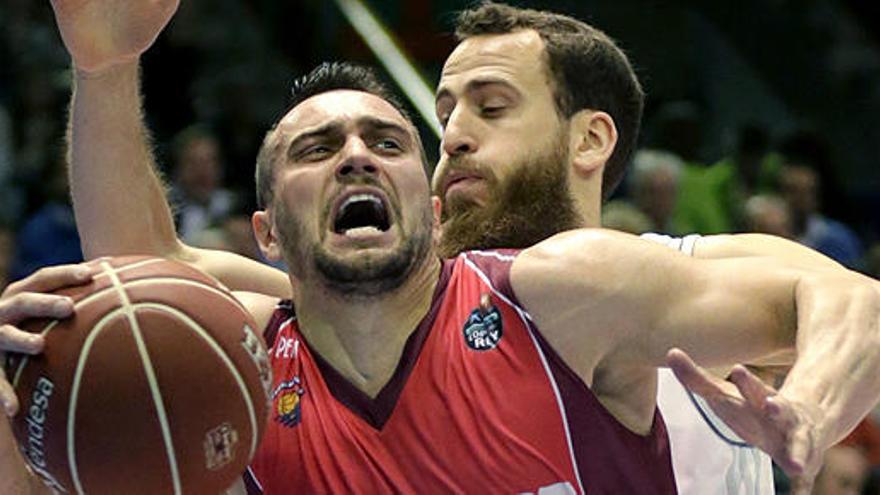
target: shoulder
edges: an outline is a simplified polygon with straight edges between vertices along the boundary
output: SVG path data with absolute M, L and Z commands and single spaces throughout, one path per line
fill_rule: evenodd
M 264 329 L 270 321 L 278 306 L 279 302 L 278 298 L 258 293 L 241 291 L 237 291 L 233 294 L 239 302 L 247 309 L 254 319 L 258 329 Z

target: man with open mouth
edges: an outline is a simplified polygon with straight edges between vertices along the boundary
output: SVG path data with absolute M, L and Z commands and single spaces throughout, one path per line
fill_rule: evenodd
M 783 467 L 810 480 L 824 451 L 863 415 L 876 397 L 853 392 L 871 381 L 865 371 L 847 374 L 865 348 L 835 345 L 833 339 L 876 332 L 876 324 L 866 314 L 876 302 L 876 287 L 866 279 L 842 270 L 800 271 L 758 259 L 698 261 L 632 237 L 596 229 L 567 232 L 524 250 L 471 251 L 446 262 L 437 257 L 442 206 L 428 188 L 419 136 L 399 105 L 363 71 L 346 65 L 324 65 L 296 84 L 292 107 L 267 136 L 257 162 L 257 184 L 261 210 L 254 214 L 253 227 L 266 256 L 287 261 L 290 277 L 269 289 L 292 295 L 292 303 L 253 293 L 239 295 L 265 329 L 273 351 L 297 341 L 293 355 L 273 352 L 276 386 L 295 381 L 302 389 L 299 420 L 274 422 L 247 478 L 249 490 L 266 492 L 419 492 L 670 493 L 675 491 L 663 423 L 655 408 L 656 366 L 663 365 L 669 348 L 683 346 L 702 363 L 722 365 L 792 349 L 821 358 L 822 366 L 795 366 L 779 394 L 767 390 L 741 367 L 732 374 L 746 400 L 738 401 L 696 370 L 684 354 L 673 352 L 670 357 L 691 383 L 743 420 L 745 438 L 773 454 Z M 103 1 L 82 6 L 54 1 L 63 37 L 74 58 L 78 85 L 72 109 L 74 190 L 87 254 L 134 251 L 184 258 L 248 289 L 252 265 L 178 244 L 158 180 L 153 175 L 139 110 L 137 61 L 173 13 L 175 5 L 127 5 L 108 18 L 87 15 L 89 8 L 107 12 Z M 461 79 L 441 86 L 437 107 L 447 126 L 443 147 L 453 146 L 460 119 L 485 119 L 474 129 L 486 129 L 517 104 L 536 105 L 509 80 L 467 82 L 461 75 L 482 66 L 468 59 L 467 40 L 443 74 Z M 615 119 L 600 110 L 557 115 L 539 114 L 559 132 L 539 134 L 548 153 L 568 153 L 594 199 L 603 188 L 601 172 L 617 146 Z M 488 175 L 478 173 L 475 160 L 459 159 L 457 172 L 438 175 L 449 204 L 485 206 Z M 138 210 L 144 230 L 107 224 L 100 211 L 83 211 L 84 187 L 98 195 L 128 185 L 133 175 L 145 179 L 142 189 L 126 198 L 101 197 L 117 212 Z M 493 43 L 509 42 L 539 58 L 541 37 L 525 28 L 500 41 L 492 35 L 475 35 L 469 52 L 491 56 Z M 463 135 L 465 144 L 448 148 L 463 157 L 485 143 Z M 115 45 L 121 20 L 134 21 L 123 29 L 132 45 Z M 568 228 L 592 221 L 576 211 Z M 544 81 L 544 100 L 552 101 L 551 85 Z M 110 164 L 101 176 L 90 169 Z M 843 383 L 831 392 L 826 383 Z M 537 152 L 535 164 L 548 158 Z M 469 106 L 481 115 L 463 113 Z

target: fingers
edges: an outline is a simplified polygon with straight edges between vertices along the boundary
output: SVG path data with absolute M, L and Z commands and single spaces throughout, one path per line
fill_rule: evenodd
M 10 383 L 6 380 L 6 377 L 2 367 L 0 367 L 0 407 L 2 407 L 4 412 L 8 417 L 12 417 L 18 412 L 19 404 L 13 388 Z
M 764 410 L 766 404 L 767 398 L 776 394 L 775 390 L 767 385 L 759 378 L 743 366 L 737 365 L 730 371 L 729 380 L 735 384 L 743 396 L 754 409 L 759 410 Z
M 61 265 L 44 268 L 25 278 L 9 285 L 3 293 L 3 297 L 19 294 L 25 292 L 49 292 L 64 287 L 84 284 L 91 281 L 93 274 L 97 272 L 98 268 L 84 264 L 76 265 Z
M 70 297 L 56 295 L 27 292 L 8 297 L 0 298 L 0 324 L 14 324 L 28 318 L 66 318 L 74 312 L 74 303 Z
M 0 351 L 7 352 L 14 352 L 30 354 L 35 354 L 42 351 L 44 344 L 44 336 L 22 331 L 11 325 L 0 325 Z
M 672 370 L 679 381 L 688 389 L 704 397 L 723 392 L 716 384 L 711 375 L 697 365 L 686 353 L 679 349 L 673 348 L 667 354 L 667 363 Z

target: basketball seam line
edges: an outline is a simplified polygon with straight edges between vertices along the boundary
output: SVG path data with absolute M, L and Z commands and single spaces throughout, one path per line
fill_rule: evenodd
M 169 277 L 150 277 L 152 278 L 136 279 L 125 282 L 128 287 L 164 282 L 163 283 L 171 282 L 182 283 L 204 288 L 219 295 L 241 307 L 240 302 L 236 299 L 223 291 L 214 286 L 198 280 Z M 75 302 L 75 311 L 80 310 L 82 306 L 90 303 L 97 299 L 108 291 L 116 288 L 112 285 L 107 287 L 89 294 L 89 295 Z M 13 388 L 17 387 L 18 381 L 30 359 L 29 355 L 23 354 L 11 384 Z M 121 272 L 128 268 L 139 267 L 159 261 L 158 259 L 151 259 L 130 265 L 126 265 L 116 272 Z M 58 324 L 59 320 L 54 320 L 45 327 L 39 334 L 44 337 Z M 95 278 L 106 275 L 102 273 L 95 276 Z
M 257 446 L 258 431 L 256 410 L 247 385 L 232 360 L 221 346 L 206 332 L 201 325 L 184 312 L 174 307 L 162 304 L 145 302 L 133 304 L 135 308 L 147 308 L 167 312 L 184 321 L 199 337 L 203 339 L 218 356 L 234 378 L 239 389 L 248 411 L 248 417 L 251 428 L 251 442 L 249 458 L 254 456 Z
M 75 411 L 78 400 L 81 378 L 84 371 L 85 365 L 94 342 L 103 331 L 107 323 L 125 312 L 124 308 L 118 307 L 107 313 L 93 326 L 92 330 L 83 342 L 72 381 L 70 397 L 68 406 L 67 427 L 67 446 L 71 477 L 75 488 L 78 494 L 84 493 L 79 477 L 75 451 L 74 431 L 75 421 Z
M 175 495 L 180 495 L 182 491 L 175 451 L 168 421 L 167 413 L 152 363 L 145 345 L 138 321 L 124 287 L 115 270 L 109 263 L 103 262 L 104 267 L 111 281 L 118 292 L 127 317 L 131 325 L 131 330 L 141 357 L 150 387 L 152 396 L 157 410 L 157 415 L 165 442 L 166 451 L 170 466 Z

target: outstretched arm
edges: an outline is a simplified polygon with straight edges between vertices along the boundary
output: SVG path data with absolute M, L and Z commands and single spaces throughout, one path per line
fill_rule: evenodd
M 123 0 L 54 0 L 52 4 L 63 40 L 73 59 L 75 82 L 70 111 L 69 140 L 70 172 L 75 214 L 85 256 L 89 258 L 112 254 L 150 254 L 172 258 L 189 263 L 213 275 L 233 289 L 256 291 L 281 297 L 289 296 L 289 283 L 286 274 L 255 261 L 230 253 L 192 248 L 184 244 L 177 238 L 163 183 L 157 173 L 143 117 L 139 81 L 139 57 L 153 42 L 177 9 L 178 0 L 157 0 L 138 2 Z
M 579 352 L 560 352 L 589 383 L 596 376 L 633 377 L 644 364 L 663 364 L 659 356 L 675 345 L 684 348 L 702 365 L 747 360 L 790 347 L 796 349 L 799 357 L 777 398 L 768 402 L 785 405 L 781 409 L 752 399 L 771 395 L 744 394 L 747 405 L 786 420 L 776 423 L 785 427 L 769 442 L 756 442 L 792 474 L 812 477 L 820 465 L 822 453 L 855 426 L 879 398 L 880 378 L 873 371 L 880 360 L 880 292 L 875 281 L 846 270 L 781 267 L 777 261 L 754 257 L 719 260 L 694 260 L 626 236 L 604 231 L 582 231 L 564 234 L 519 255 L 511 273 L 513 287 L 551 342 L 559 342 Z M 747 431 L 742 436 L 750 441 L 756 438 Z M 738 381 L 744 369 L 738 368 L 734 376 Z
M 832 259 L 816 251 L 801 244 L 780 237 L 763 234 L 725 234 L 699 237 L 694 246 L 693 257 L 705 259 L 715 259 L 749 257 L 768 257 L 775 258 L 784 264 L 810 269 L 816 269 L 825 268 L 846 270 L 843 266 Z

